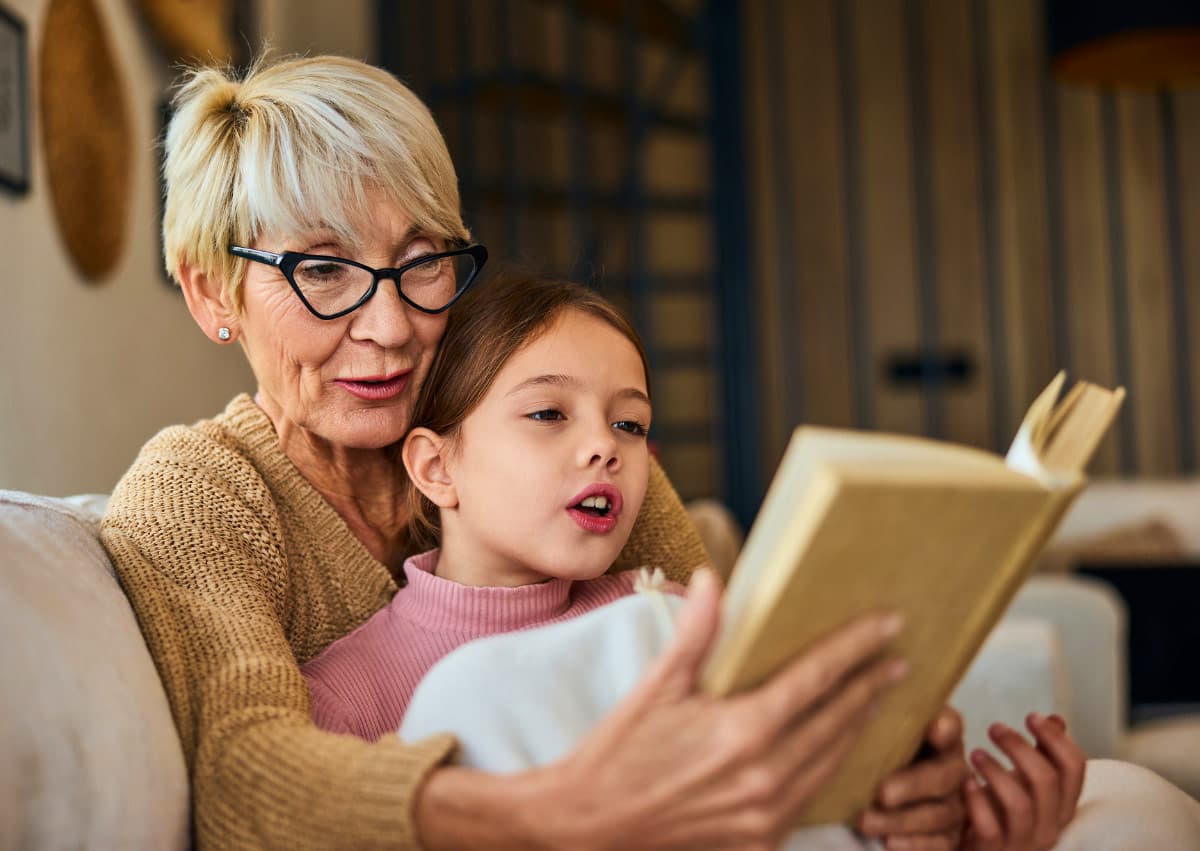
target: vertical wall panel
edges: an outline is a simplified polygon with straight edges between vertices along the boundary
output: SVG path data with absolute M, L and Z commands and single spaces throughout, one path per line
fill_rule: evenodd
M 795 198 L 795 232 L 779 236 L 791 240 L 796 265 L 780 270 L 779 285 L 794 288 L 797 314 L 788 319 L 803 351 L 800 369 L 792 377 L 803 397 L 803 419 L 809 423 L 847 427 L 853 423 L 852 364 L 847 303 L 841 147 L 838 132 L 840 116 L 833 16 L 830 0 L 803 3 L 779 3 L 788 13 L 782 18 L 785 74 L 793 83 L 793 107 L 782 110 L 792 148 L 784 154 L 790 158 L 791 185 L 779 187 Z
M 1071 345 L 1070 359 L 1075 376 L 1112 387 L 1118 383 L 1114 341 L 1116 330 L 1112 313 L 1110 256 L 1107 226 L 1107 199 L 1105 190 L 1099 95 L 1070 85 L 1058 89 L 1059 132 L 1063 213 L 1064 262 L 1069 310 L 1067 320 Z M 1092 473 L 1115 474 L 1119 469 L 1115 429 L 1103 443 L 1091 468 Z
M 459 19 L 452 11 L 450 18 L 446 19 L 444 10 L 434 13 L 442 16 L 443 22 L 439 25 L 452 31 L 461 27 L 467 27 L 470 31 L 471 54 L 472 66 L 476 73 L 487 74 L 494 73 L 502 69 L 501 49 L 492 36 L 502 24 L 501 18 L 503 13 L 514 14 L 512 10 L 504 10 L 500 8 L 502 0 L 472 0 L 469 8 L 470 14 L 466 20 Z M 455 4 L 448 3 L 430 5 L 446 7 L 455 11 Z M 441 35 L 441 39 L 454 39 L 454 36 Z
M 752 206 L 755 216 L 756 262 L 762 284 L 757 294 L 761 333 L 759 351 L 763 365 L 764 425 L 761 457 L 767 474 L 774 469 L 793 427 L 801 422 L 838 426 L 853 426 L 853 380 L 846 277 L 839 95 L 832 0 L 818 0 L 802 4 L 779 1 L 747 6 L 748 89 L 750 122 Z
M 913 218 L 914 208 L 907 55 L 902 34 L 905 30 L 903 0 L 859 0 L 854 6 L 853 50 L 858 82 L 857 102 L 845 108 L 857 110 L 857 124 L 861 132 L 863 222 L 868 321 L 871 332 L 868 347 L 871 379 L 875 382 L 875 425 L 882 430 L 921 434 L 924 422 L 920 393 L 914 388 L 898 388 L 887 383 L 885 365 L 888 357 L 898 352 L 913 353 L 920 346 Z
M 446 2 L 434 5 L 433 20 L 434 28 L 432 38 L 436 60 L 433 64 L 433 83 L 444 84 L 454 79 L 457 74 L 467 72 L 466 68 L 460 67 L 463 57 L 460 50 L 461 38 L 458 23 L 463 4 Z
M 1180 219 L 1180 240 L 1179 253 L 1182 263 L 1182 280 L 1187 312 L 1186 324 L 1192 357 L 1191 370 L 1192 389 L 1191 394 L 1193 409 L 1190 421 L 1200 426 L 1200 318 L 1200 90 L 1172 94 L 1175 117 L 1175 150 L 1178 161 L 1178 191 Z M 1194 444 L 1200 441 L 1200 434 L 1192 434 Z
M 784 412 L 787 392 L 787 376 L 798 368 L 784 357 L 781 316 L 784 297 L 775 227 L 780 215 L 776 208 L 780 190 L 775 174 L 773 150 L 780 143 L 772 133 L 772 110 L 788 106 L 779 102 L 779 88 L 789 82 L 773 77 L 769 71 L 767 27 L 778 26 L 766 2 L 753 2 L 744 7 L 743 47 L 746 97 L 749 209 L 752 220 L 751 235 L 757 273 L 755 298 L 759 313 L 757 349 L 762 395 L 761 401 L 760 456 L 764 471 L 772 471 L 783 451 L 789 424 Z
M 1007 427 L 1013 433 L 1020 417 L 1039 390 L 1052 378 L 1057 366 L 1053 349 L 1050 294 L 1051 290 L 1041 96 L 1045 62 L 1041 1 L 1035 0 L 989 0 L 989 11 L 996 138 L 995 142 L 1006 333 L 1008 347 L 1010 412 Z
M 960 0 L 922 0 L 931 124 L 929 142 L 932 150 L 933 244 L 940 321 L 939 338 L 946 351 L 967 351 L 978 368 L 970 385 L 946 389 L 943 397 L 945 438 L 986 448 L 992 445 L 990 406 L 992 374 L 987 326 L 984 258 L 979 198 L 980 186 L 974 96 L 974 62 L 971 53 L 970 5 Z
M 1175 407 L 1178 417 L 1178 469 L 1182 472 L 1194 472 L 1196 468 L 1196 437 L 1193 416 L 1193 346 L 1189 330 L 1189 298 L 1186 283 L 1183 219 L 1180 180 L 1180 157 L 1177 149 L 1178 133 L 1175 102 L 1168 92 L 1159 91 L 1156 96 L 1162 142 L 1163 172 L 1163 188 L 1165 193 L 1168 255 L 1167 261 L 1170 295 L 1170 309 L 1174 349 L 1173 355 Z
M 1124 217 L 1126 269 L 1132 361 L 1131 390 L 1137 400 L 1133 408 L 1136 430 L 1138 473 L 1149 475 L 1163 475 L 1174 471 L 1178 464 L 1178 413 L 1176 408 L 1174 352 L 1170 304 L 1168 250 L 1162 152 L 1157 103 L 1153 94 L 1119 94 L 1117 108 L 1121 158 L 1120 162 Z
M 1182 432 L 1200 421 L 1200 322 L 1200 93 L 1104 95 L 1097 89 L 1057 85 L 1048 76 L 1042 0 L 754 0 L 748 3 L 747 94 L 763 340 L 765 453 L 772 462 L 797 405 L 805 420 L 918 432 L 940 425 L 946 438 L 984 446 L 1005 446 L 1029 402 L 1061 366 L 1069 366 L 1073 377 L 1129 386 L 1128 412 L 1102 446 L 1091 472 L 1166 475 L 1192 467 L 1200 436 Z M 888 354 L 915 353 L 928 341 L 969 352 L 980 370 L 971 386 L 943 388 L 940 400 L 926 387 L 890 388 L 882 373 Z M 811 315 L 830 320 L 815 329 L 806 323 Z M 798 385 L 799 403 L 786 394 Z

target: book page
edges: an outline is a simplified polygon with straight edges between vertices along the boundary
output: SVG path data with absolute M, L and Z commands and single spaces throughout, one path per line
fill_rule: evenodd
M 1033 477 L 1052 487 L 1055 476 L 1042 464 L 1041 451 L 1044 445 L 1048 426 L 1053 417 L 1055 406 L 1066 378 L 1065 372 L 1060 371 L 1027 409 L 1005 459 L 1007 466 Z
M 1083 471 L 1118 413 L 1125 396 L 1124 388 L 1109 390 L 1085 381 L 1078 381 L 1063 398 L 1059 400 L 1066 378 L 1066 373 L 1061 370 L 1029 407 L 1006 457 L 1006 465 L 1039 479 L 1052 488 L 1069 488 Z
M 1087 465 L 1122 406 L 1125 395 L 1124 387 L 1112 391 L 1084 382 L 1078 382 L 1064 401 L 1050 426 L 1047 444 L 1041 454 L 1043 466 L 1052 471 L 1082 471 Z

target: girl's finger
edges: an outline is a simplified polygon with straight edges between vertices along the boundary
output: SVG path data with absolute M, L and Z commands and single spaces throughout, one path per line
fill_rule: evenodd
M 960 846 L 957 837 L 947 834 L 938 834 L 934 835 L 889 837 L 884 844 L 885 851 L 954 851 Z
M 883 810 L 873 807 L 864 812 L 858 823 L 859 832 L 865 836 L 882 838 L 886 837 L 941 834 L 958 834 L 964 822 L 964 810 L 962 801 L 957 795 L 951 798 L 923 802 L 911 805 L 898 810 Z
M 893 809 L 914 804 L 921 801 L 940 800 L 950 796 L 956 797 L 969 772 L 965 759 L 958 749 L 941 752 L 933 758 L 923 759 L 900 770 L 885 779 L 878 790 L 877 799 L 884 809 Z
M 1032 839 L 1034 826 L 1034 803 L 1024 785 L 987 752 L 977 748 L 971 755 L 971 763 L 986 782 L 994 801 L 998 804 L 1007 841 L 1011 846 L 1020 848 L 1028 845 Z
M 968 819 L 968 841 L 964 846 L 971 851 L 1002 851 L 1004 840 L 1004 829 L 998 812 L 989 793 L 972 777 L 967 780 L 965 786 L 965 803 Z
M 951 706 L 944 706 L 926 731 L 926 740 L 931 747 L 940 752 L 944 752 L 950 750 L 961 751 L 963 747 L 964 723 L 961 714 Z
M 1058 822 L 1061 791 L 1056 766 L 1023 737 L 1010 727 L 997 723 L 989 727 L 989 737 L 1010 759 L 1019 778 L 1032 798 L 1033 806 L 1033 838 L 1038 847 L 1048 847 L 1056 840 L 1060 826 Z
M 1060 798 L 1057 816 L 1060 829 L 1069 823 L 1074 816 L 1085 778 L 1086 768 L 1086 755 L 1068 733 L 1065 722 L 1057 715 L 1046 718 L 1034 712 L 1027 720 L 1027 726 L 1037 739 L 1040 751 L 1056 766 L 1059 778 Z

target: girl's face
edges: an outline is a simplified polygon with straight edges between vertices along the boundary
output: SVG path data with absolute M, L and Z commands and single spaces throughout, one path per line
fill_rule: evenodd
M 646 433 L 650 424 L 651 408 L 642 360 L 632 342 L 605 321 L 569 308 L 544 332 L 509 358 L 481 403 L 469 414 L 446 456 L 447 471 L 456 491 L 457 507 L 442 510 L 442 563 L 455 572 L 449 577 L 466 584 L 515 586 L 554 577 L 581 579 L 596 578 L 611 566 L 628 538 L 645 496 L 649 460 Z

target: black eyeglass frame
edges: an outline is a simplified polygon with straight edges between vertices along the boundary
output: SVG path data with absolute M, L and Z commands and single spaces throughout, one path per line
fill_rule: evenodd
M 395 282 L 397 291 L 404 302 L 415 309 L 427 314 L 435 315 L 445 312 L 474 284 L 488 257 L 488 250 L 482 244 L 474 244 L 447 251 L 423 255 L 397 268 L 375 268 L 345 258 L 288 251 L 279 253 L 230 244 L 226 247 L 230 254 L 247 260 L 277 267 L 281 271 L 298 298 L 313 315 L 322 320 L 332 320 L 340 318 L 359 308 L 374 296 L 381 280 L 390 279 Z M 332 314 L 324 314 L 315 309 L 305 296 L 292 275 L 297 265 L 306 260 L 330 261 L 350 265 L 371 273 L 372 283 L 366 292 L 350 307 Z M 462 255 L 470 255 L 475 262 L 474 270 L 466 282 L 462 284 L 448 302 L 440 308 L 430 309 L 417 304 L 404 293 L 401 278 L 405 271 L 433 260 Z

